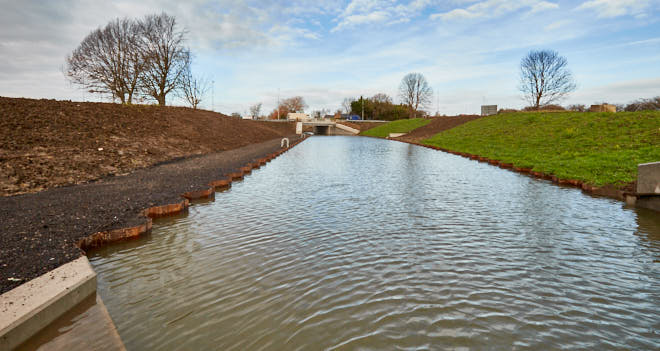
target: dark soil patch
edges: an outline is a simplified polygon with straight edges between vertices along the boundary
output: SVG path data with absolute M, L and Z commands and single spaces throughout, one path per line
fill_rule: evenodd
M 409 133 L 396 139 L 411 142 L 419 142 L 429 138 L 440 132 L 450 129 L 470 121 L 480 118 L 482 117 L 478 115 L 460 115 L 462 116 L 446 117 L 437 117 L 432 119 L 431 123 L 415 129 Z
M 146 105 L 127 106 L 118 104 L 8 98 L 0 96 L 0 194 L 4 196 L 25 193 L 32 193 L 59 186 L 83 183 L 106 176 L 126 174 L 134 170 L 177 158 L 233 149 L 294 133 L 294 125 L 290 123 L 277 123 L 236 119 L 218 113 L 181 107 L 161 107 Z

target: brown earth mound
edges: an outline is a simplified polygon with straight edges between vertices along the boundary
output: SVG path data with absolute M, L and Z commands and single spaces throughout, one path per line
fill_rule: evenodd
M 124 106 L 119 104 L 23 99 L 0 97 L 0 192 L 3 196 L 35 192 L 58 186 L 83 183 L 106 176 L 125 174 L 134 170 L 181 157 L 228 150 L 292 134 L 294 130 L 293 124 L 255 121 L 235 119 L 218 113 L 181 107 L 161 107 L 145 105 Z
M 409 133 L 396 139 L 411 142 L 419 142 L 429 138 L 438 133 L 455 127 L 470 121 L 480 118 L 482 117 L 478 115 L 460 115 L 462 116 L 442 117 L 433 118 L 431 123 L 419 128 L 415 129 Z

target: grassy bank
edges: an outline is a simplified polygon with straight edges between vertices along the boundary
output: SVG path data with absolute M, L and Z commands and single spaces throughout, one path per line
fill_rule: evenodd
M 368 136 L 385 138 L 391 133 L 407 133 L 415 129 L 423 126 L 431 122 L 429 119 L 415 118 L 417 119 L 411 119 L 399 120 L 393 121 L 388 123 L 368 130 L 359 134 L 361 135 Z
M 660 112 L 590 113 L 567 112 L 563 113 L 515 113 L 498 115 L 479 119 L 440 133 L 422 142 L 456 151 L 470 153 L 546 173 L 553 174 L 560 178 L 569 179 L 576 179 L 598 186 L 610 184 L 620 187 L 636 180 L 638 163 L 660 161 Z

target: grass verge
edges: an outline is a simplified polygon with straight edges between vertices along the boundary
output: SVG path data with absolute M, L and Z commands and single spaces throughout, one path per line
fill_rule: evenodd
M 564 112 L 560 113 L 510 113 L 482 118 L 442 132 L 422 142 L 451 150 L 469 153 L 513 164 L 518 167 L 531 168 L 535 171 L 553 174 L 562 179 L 577 179 L 590 184 L 601 186 L 609 184 L 620 188 L 636 180 L 638 163 L 660 161 L 660 111 L 647 111 L 643 112 L 595 113 Z
M 413 119 L 396 120 L 380 126 L 365 131 L 359 134 L 361 135 L 375 137 L 379 137 L 383 138 L 388 137 L 390 133 L 407 133 L 415 129 L 424 126 L 432 121 L 428 119 L 416 118 Z

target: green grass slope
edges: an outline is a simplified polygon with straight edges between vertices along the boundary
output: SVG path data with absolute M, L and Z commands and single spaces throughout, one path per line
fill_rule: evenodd
M 411 119 L 397 120 L 368 130 L 360 133 L 360 135 L 385 138 L 391 133 L 407 133 L 415 129 L 424 126 L 432 121 L 428 119 L 417 118 Z
M 637 165 L 641 163 L 660 161 L 660 111 L 648 111 L 644 112 L 594 113 L 565 112 L 561 113 L 514 113 L 498 115 L 475 120 L 438 134 L 423 142 L 455 151 L 465 152 L 502 161 L 520 167 L 529 167 L 536 171 L 552 174 L 565 179 L 576 179 L 598 186 L 610 184 L 620 187 L 635 180 L 637 175 Z

